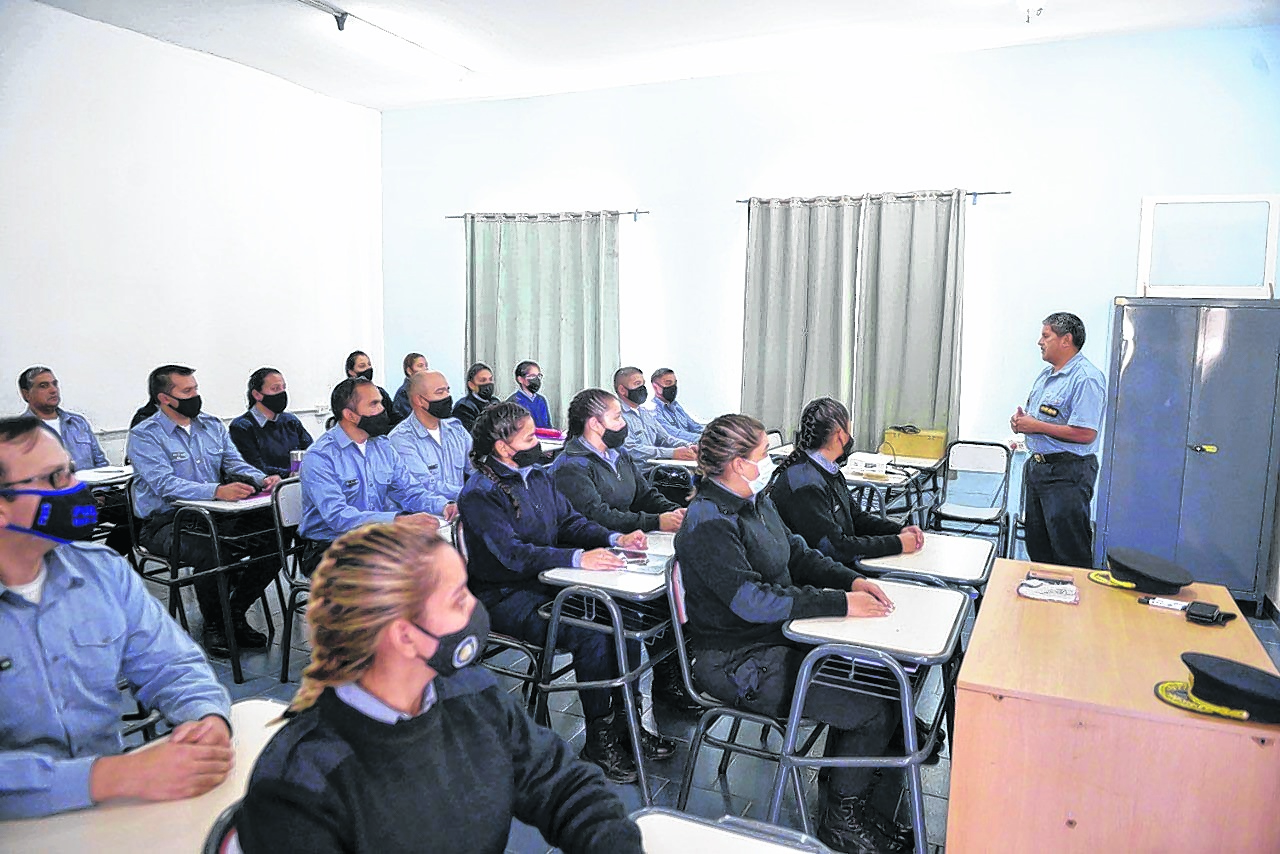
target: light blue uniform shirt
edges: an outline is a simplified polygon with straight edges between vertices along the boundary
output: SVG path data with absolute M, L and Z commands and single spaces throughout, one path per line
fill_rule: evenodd
M 464 484 L 466 475 L 472 471 L 469 455 L 472 447 L 472 436 L 455 417 L 439 421 L 440 443 L 435 440 L 414 412 L 408 418 L 398 424 L 388 436 L 391 445 L 400 455 L 402 461 L 409 472 L 427 491 L 432 497 L 431 513 L 442 514 L 447 503 L 455 502 Z
M 678 402 L 668 403 L 659 396 L 653 396 L 640 407 L 654 416 L 657 421 L 672 437 L 688 444 L 696 443 L 700 438 L 705 426 L 692 418 Z
M 1090 363 L 1081 353 L 1077 353 L 1060 371 L 1054 372 L 1052 365 L 1046 366 L 1035 380 L 1027 400 L 1025 411 L 1039 420 L 1051 423 L 1092 429 L 1099 432 L 1088 445 L 1067 442 L 1042 434 L 1027 434 L 1025 438 L 1028 452 L 1044 454 L 1067 452 L 1082 456 L 1096 453 L 1100 437 L 1105 404 L 1105 379 L 1101 371 Z
M 655 458 L 672 459 L 674 449 L 688 444 L 677 439 L 669 434 L 652 413 L 640 407 L 633 407 L 623 402 L 622 414 L 628 425 L 628 435 L 622 448 L 637 464 L 643 473 L 653 467 L 649 460 Z
M 43 558 L 47 576 L 38 606 L 0 584 L 0 654 L 12 664 L 0 673 L 0 820 L 37 816 L 90 806 L 90 769 L 97 756 L 121 754 L 121 693 L 116 680 L 127 679 L 144 707 L 158 710 L 174 724 L 217 715 L 230 722 L 230 699 L 199 648 L 164 611 L 123 557 L 98 544 L 78 543 L 58 546 Z
M 411 720 L 415 717 L 389 706 L 382 700 L 366 690 L 356 681 L 337 686 L 334 690 L 336 697 L 356 711 L 375 721 L 389 725 L 394 725 L 400 722 Z M 418 717 L 425 714 L 433 707 L 437 699 L 434 679 L 425 688 Z
M 332 541 L 348 531 L 365 524 L 392 521 L 398 512 L 431 512 L 432 495 L 413 478 L 386 437 L 368 438 L 363 454 L 358 445 L 337 424 L 314 443 L 303 458 L 300 473 L 303 497 L 303 515 L 299 530 L 303 537 L 320 541 Z
M 59 433 L 63 444 L 77 468 L 81 470 L 108 466 L 109 462 L 90 424 L 83 416 L 58 408 Z M 40 416 L 28 408 L 26 414 L 44 421 Z
M 261 485 L 267 475 L 245 462 L 236 448 L 225 425 L 215 416 L 203 413 L 192 419 L 189 432 L 160 411 L 140 423 L 130 431 L 126 450 L 134 468 L 135 514 L 142 519 L 173 509 L 175 500 L 213 500 L 220 485 L 222 472 L 247 476 Z

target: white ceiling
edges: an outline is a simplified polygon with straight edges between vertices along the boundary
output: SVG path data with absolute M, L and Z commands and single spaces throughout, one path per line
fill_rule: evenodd
M 334 18 L 297 0 L 40 0 L 47 5 L 268 72 L 318 92 L 381 110 L 443 101 L 528 96 L 788 67 L 845 64 L 865 55 L 906 50 L 948 52 L 1148 30 L 1280 23 L 1280 0 L 785 0 L 362 0 L 332 2 L 353 16 L 339 33 Z

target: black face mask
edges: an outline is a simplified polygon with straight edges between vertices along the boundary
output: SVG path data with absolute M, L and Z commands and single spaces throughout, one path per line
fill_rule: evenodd
M 844 444 L 840 455 L 836 458 L 835 462 L 838 467 L 843 467 L 854 449 L 854 443 L 851 435 Z
M 182 399 L 170 397 L 177 402 L 174 408 L 181 416 L 192 420 L 202 412 L 202 397 L 198 394 L 190 398 Z
M 488 400 L 493 399 L 495 390 L 495 383 L 485 383 L 477 386 L 477 394 L 480 398 Z
M 389 415 L 384 411 L 376 415 L 368 416 L 361 416 L 357 426 L 371 437 L 375 437 L 384 436 L 390 432 L 391 426 Z
M 648 390 L 646 386 L 642 385 L 635 388 L 629 389 L 626 393 L 626 397 L 633 403 L 637 405 L 642 405 L 648 400 Z
M 515 452 L 512 458 L 513 462 L 518 468 L 522 468 L 542 463 L 543 455 L 540 445 L 536 444 L 533 447 Z
M 625 424 L 620 430 L 604 429 L 602 436 L 602 440 L 606 447 L 612 449 L 617 449 L 623 445 L 629 433 L 629 425 Z
M 421 659 L 439 675 L 446 678 L 453 675 L 463 668 L 475 662 L 485 647 L 490 631 L 490 618 L 486 607 L 477 599 L 474 608 L 467 624 L 457 631 L 441 636 L 437 636 L 416 623 L 412 623 L 417 629 L 438 642 L 437 650 L 429 657 Z
M 30 527 L 6 525 L 7 529 L 36 536 L 59 543 L 89 540 L 98 521 L 97 505 L 87 484 L 80 483 L 61 490 L 0 490 L 0 496 L 8 498 L 23 495 L 36 495 L 42 498 Z
M 677 395 L 678 386 L 674 384 L 663 388 L 662 387 L 661 396 L 666 403 L 670 404 L 675 402 Z
M 355 376 L 357 377 L 361 377 L 372 382 L 374 374 L 372 366 L 362 371 L 357 372 Z
M 439 400 L 428 402 L 427 413 L 438 419 L 446 419 L 452 417 L 453 407 L 453 401 L 451 395 Z
M 529 394 L 537 394 L 542 386 L 542 378 L 540 377 L 527 380 L 527 390 Z
M 281 414 L 287 409 L 288 399 L 287 391 L 283 391 L 279 393 L 270 395 L 263 395 L 261 402 L 268 410 L 277 415 Z

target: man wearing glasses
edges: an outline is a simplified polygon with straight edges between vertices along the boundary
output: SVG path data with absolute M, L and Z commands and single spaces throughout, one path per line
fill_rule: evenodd
M 519 363 L 514 372 L 518 387 L 517 391 L 509 397 L 508 401 L 517 403 L 530 411 L 536 428 L 553 429 L 546 398 L 539 393 L 543 383 L 544 377 L 539 365 L 535 362 L 526 360 Z
M 0 418 L 0 698 L 0 820 L 41 816 L 122 798 L 162 801 L 201 795 L 224 780 L 234 762 L 229 730 L 230 700 L 197 646 L 174 624 L 123 558 L 103 546 L 85 542 L 96 522 L 96 509 L 88 487 L 76 480 L 69 454 L 35 417 Z M 139 701 L 177 724 L 172 737 L 148 750 L 125 754 L 119 730 L 120 678 L 127 680 Z

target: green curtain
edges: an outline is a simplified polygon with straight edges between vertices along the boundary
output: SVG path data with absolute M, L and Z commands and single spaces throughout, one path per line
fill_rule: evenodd
M 498 395 L 505 397 L 515 391 L 514 366 L 523 359 L 537 361 L 545 376 L 542 393 L 547 398 L 553 424 L 563 430 L 568 402 L 581 389 L 594 386 L 610 387 L 609 379 L 619 363 L 619 343 L 617 211 L 555 214 L 477 214 L 465 216 L 467 255 L 467 319 L 465 339 L 465 362 L 483 361 L 493 368 Z

